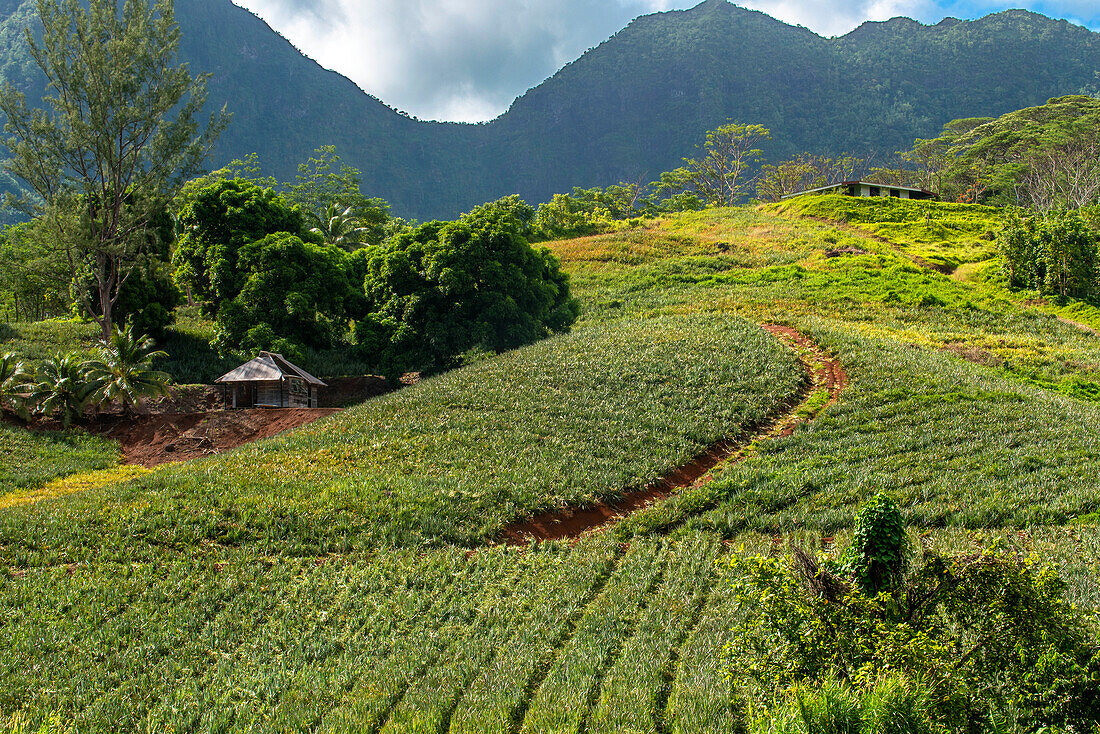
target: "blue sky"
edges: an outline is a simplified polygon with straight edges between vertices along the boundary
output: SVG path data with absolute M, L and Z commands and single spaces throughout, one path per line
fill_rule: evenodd
M 421 118 L 472 122 L 491 119 L 504 112 L 515 98 L 552 75 L 557 69 L 603 41 L 639 15 L 665 10 L 690 8 L 701 0 L 232 0 L 256 13 L 316 61 L 353 79 L 359 86 L 392 106 Z M 799 0 L 740 0 L 735 4 L 764 11 L 786 22 L 805 26 L 825 36 L 843 35 L 865 21 L 904 16 L 926 23 L 935 23 L 947 16 L 970 19 L 1011 8 L 1024 8 L 1100 30 L 1100 0 Z

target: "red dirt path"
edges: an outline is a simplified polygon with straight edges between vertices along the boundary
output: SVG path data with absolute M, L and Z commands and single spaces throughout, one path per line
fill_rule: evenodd
M 526 545 L 532 540 L 558 540 L 575 538 L 587 532 L 607 526 L 634 512 L 668 497 L 679 490 L 712 480 L 710 472 L 720 465 L 731 465 L 743 460 L 745 448 L 761 440 L 790 435 L 798 424 L 813 418 L 817 413 L 835 402 L 848 383 L 847 375 L 839 361 L 826 353 L 806 335 L 793 328 L 774 324 L 760 326 L 797 351 L 810 379 L 793 401 L 777 406 L 769 420 L 737 438 L 719 441 L 690 461 L 642 488 L 626 492 L 618 500 L 599 503 L 582 508 L 572 508 L 544 513 L 506 526 L 502 532 L 502 541 L 509 545 Z M 825 404 L 816 408 L 813 415 L 800 415 L 800 409 L 814 393 L 821 389 L 828 390 L 829 398 Z

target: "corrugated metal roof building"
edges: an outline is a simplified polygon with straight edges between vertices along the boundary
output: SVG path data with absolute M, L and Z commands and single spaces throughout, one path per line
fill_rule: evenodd
M 833 193 L 857 197 L 877 197 L 877 196 L 925 200 L 935 198 L 935 194 L 929 190 L 906 186 L 888 185 L 858 180 L 840 182 L 826 186 L 785 195 L 781 198 L 786 199 L 807 194 L 820 194 Z
M 327 384 L 288 361 L 280 354 L 262 351 L 255 358 L 219 378 L 214 382 L 223 386 L 223 397 L 227 408 L 263 407 L 276 408 L 319 408 L 319 390 Z

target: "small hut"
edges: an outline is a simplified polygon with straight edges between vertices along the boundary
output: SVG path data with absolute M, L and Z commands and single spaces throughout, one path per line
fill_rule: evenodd
M 255 358 L 217 379 L 214 383 L 222 385 L 224 406 L 232 409 L 251 407 L 280 408 L 319 408 L 319 389 L 327 384 L 288 361 L 280 354 L 262 351 Z

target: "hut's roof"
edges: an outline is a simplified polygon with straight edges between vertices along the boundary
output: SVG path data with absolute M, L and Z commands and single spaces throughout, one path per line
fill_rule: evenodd
M 295 377 L 305 380 L 308 384 L 318 386 L 328 386 L 324 382 L 288 361 L 281 354 L 261 351 L 257 357 L 215 380 L 216 384 L 264 381 L 277 381 L 287 377 Z

